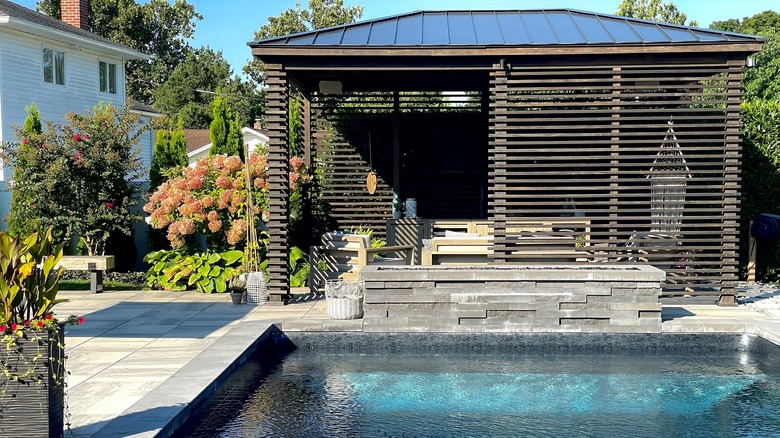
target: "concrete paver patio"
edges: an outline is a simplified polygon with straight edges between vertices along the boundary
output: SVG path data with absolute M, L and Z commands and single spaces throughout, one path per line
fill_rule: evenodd
M 77 314 L 86 316 L 86 324 L 76 327 L 68 327 L 66 337 L 67 367 L 70 372 L 67 394 L 72 434 L 81 437 L 167 436 L 175 427 L 192 402 L 215 388 L 215 382 L 227 376 L 236 364 L 271 325 L 276 324 L 286 331 L 361 331 L 360 321 L 334 321 L 327 318 L 324 300 L 302 301 L 284 306 L 235 306 L 226 294 L 207 295 L 195 292 L 129 291 L 97 293 L 63 291 L 60 296 L 71 301 L 56 306 L 59 317 Z M 722 308 L 710 305 L 683 305 L 663 306 L 663 333 L 705 333 L 709 332 L 757 334 L 780 345 L 780 321 L 745 307 Z

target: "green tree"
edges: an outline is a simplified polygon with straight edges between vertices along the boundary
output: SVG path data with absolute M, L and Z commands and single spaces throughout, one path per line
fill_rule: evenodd
M 31 202 L 32 194 L 17 190 L 12 191 L 11 207 L 10 212 L 7 218 L 9 232 L 13 235 L 18 236 L 26 236 L 37 231 L 37 224 L 31 216 L 27 207 Z M 14 163 L 14 181 L 26 178 L 29 170 L 30 163 L 24 158 L 28 156 L 30 150 L 33 146 L 29 144 L 29 137 L 42 137 L 43 131 L 40 115 L 35 104 L 31 104 L 25 108 L 27 115 L 24 122 L 23 132 L 25 137 L 18 146 L 20 150 L 19 155 L 20 159 Z
M 709 26 L 712 29 L 742 33 L 762 35 L 767 38 L 761 51 L 755 55 L 756 67 L 745 70 L 744 84 L 746 101 L 752 101 L 758 99 L 775 101 L 780 100 L 780 13 L 772 11 L 766 11 L 741 19 L 732 19 L 714 22 Z
M 157 131 L 157 138 L 154 146 L 150 172 L 150 183 L 149 192 L 154 191 L 160 184 L 168 179 L 167 175 L 171 169 L 185 167 L 188 163 L 185 134 L 180 124 L 175 130 L 161 129 Z
M 194 36 L 196 22 L 203 17 L 195 11 L 195 6 L 184 0 L 150 0 L 139 5 L 135 0 L 89 0 L 89 13 L 91 30 L 99 35 L 150 55 L 151 61 L 130 60 L 126 66 L 126 80 L 128 96 L 147 104 L 151 104 L 153 91 L 163 84 L 169 75 L 191 50 L 188 40 Z M 52 17 L 60 18 L 60 0 L 40 0 L 37 4 L 37 9 Z
M 139 186 L 130 182 L 142 177 L 142 163 L 138 154 L 138 138 L 147 128 L 139 127 L 137 114 L 102 104 L 82 115 L 71 113 L 64 116 L 65 124 L 48 123 L 44 134 L 31 134 L 19 128 L 15 129 L 17 137 L 25 147 L 5 149 L 2 157 L 15 166 L 21 162 L 27 163 L 27 167 L 19 167 L 20 172 L 12 187 L 12 195 L 18 192 L 30 197 L 28 205 L 20 206 L 14 213 L 30 219 L 36 229 L 52 228 L 60 241 L 65 241 L 74 235 L 80 238 L 90 255 L 104 254 L 106 241 L 112 233 L 130 234 L 132 222 L 140 218 L 131 211 L 136 204 Z
M 226 101 L 222 97 L 218 96 L 214 101 L 213 110 L 213 119 L 210 125 L 210 137 L 212 145 L 208 155 L 219 155 L 217 154 L 243 156 L 242 146 L 243 140 L 241 133 L 241 129 L 236 119 L 232 116 L 232 112 Z
M 254 34 L 254 39 L 259 40 L 279 36 L 351 23 L 361 19 L 363 12 L 363 5 L 344 7 L 344 0 L 308 0 L 308 9 L 301 9 L 301 2 L 296 2 L 295 8 L 289 8 L 276 17 L 272 16 L 268 18 L 268 23 L 263 25 Z M 258 83 L 262 83 L 264 79 L 264 70 L 260 61 L 252 60 L 242 69 L 246 75 L 253 78 Z
M 207 129 L 212 119 L 211 108 L 215 92 L 224 97 L 228 102 L 243 126 L 248 124 L 262 113 L 262 95 L 255 84 L 250 81 L 245 81 L 238 77 L 232 77 L 232 71 L 229 64 L 223 57 L 222 53 L 207 47 L 202 47 L 188 54 L 183 62 L 175 68 L 166 82 L 154 92 L 155 107 L 174 119 L 181 119 L 184 127 L 191 129 Z
M 687 15 L 678 9 L 671 1 L 664 3 L 660 0 L 622 0 L 616 12 L 617 15 L 642 19 L 669 23 L 681 25 L 698 26 L 696 21 L 690 20 L 686 25 Z
M 780 30 L 780 13 L 768 10 L 749 17 L 745 17 L 741 19 L 734 18 L 722 21 L 715 21 L 708 27 L 712 29 L 748 34 L 755 34 L 764 35 L 769 32 Z

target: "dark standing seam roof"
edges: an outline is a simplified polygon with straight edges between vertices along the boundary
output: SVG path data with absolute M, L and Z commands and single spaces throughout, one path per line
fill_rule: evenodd
M 748 35 L 655 22 L 605 14 L 566 9 L 550 10 L 464 11 L 421 11 L 285 36 L 250 42 L 249 46 L 290 46 L 301 45 L 326 47 L 341 46 L 506 46 L 529 45 L 634 44 L 710 43 L 725 42 L 764 42 L 763 38 Z

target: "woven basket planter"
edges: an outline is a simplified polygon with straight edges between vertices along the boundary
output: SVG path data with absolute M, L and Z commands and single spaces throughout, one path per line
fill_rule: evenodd
M 43 334 L 27 330 L 28 339 L 20 338 L 22 354 L 7 350 L 4 345 L 0 347 L 5 364 L 1 366 L 6 370 L 20 374 L 32 368 L 32 373 L 29 384 L 10 380 L 0 376 L 0 384 L 6 392 L 0 398 L 0 429 L 5 436 L 20 437 L 62 437 L 64 424 L 64 327 L 60 326 L 58 330 L 47 333 L 49 337 L 38 342 L 34 338 Z M 30 361 L 40 353 L 42 358 Z
M 325 286 L 326 304 L 327 312 L 330 318 L 341 320 L 362 318 L 363 312 L 362 300 L 363 296 L 363 282 L 348 282 L 337 280 L 335 281 L 328 281 Z
M 246 287 L 246 301 L 248 305 L 259 306 L 264 305 L 268 300 L 268 292 L 266 287 L 265 274 L 262 272 L 250 272 L 247 274 Z

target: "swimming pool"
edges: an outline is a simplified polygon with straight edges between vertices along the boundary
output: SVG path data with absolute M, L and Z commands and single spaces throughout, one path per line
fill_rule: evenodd
M 181 436 L 227 437 L 240 436 L 436 437 L 467 436 L 770 436 L 780 433 L 780 354 L 777 347 L 759 338 L 717 335 L 525 335 L 521 336 L 355 335 L 341 334 L 298 334 L 292 341 L 300 348 L 289 354 L 273 354 L 267 347 L 241 368 L 203 408 L 199 417 L 180 430 Z

